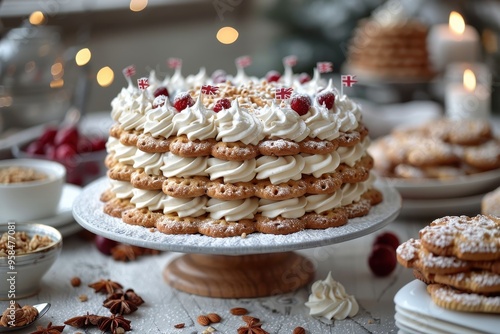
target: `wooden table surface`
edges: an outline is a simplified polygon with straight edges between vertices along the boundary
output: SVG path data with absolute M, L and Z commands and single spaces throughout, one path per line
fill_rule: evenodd
M 357 239 L 334 245 L 298 251 L 312 261 L 316 268 L 315 280 L 324 279 L 331 270 L 333 278 L 345 286 L 347 293 L 354 295 L 360 306 L 360 312 L 353 318 L 326 324 L 308 315 L 309 309 L 304 305 L 310 293 L 310 285 L 292 293 L 264 298 L 248 299 L 220 299 L 196 296 L 175 290 L 166 284 L 162 276 L 162 271 L 169 262 L 181 254 L 166 252 L 159 255 L 142 257 L 130 263 L 118 262 L 100 253 L 93 244 L 77 235 L 65 237 L 63 250 L 60 257 L 43 279 L 40 294 L 20 301 L 22 305 L 49 302 L 53 305 L 48 312 L 36 325 L 45 325 L 49 322 L 60 325 L 69 318 L 86 314 L 109 315 L 109 310 L 102 306 L 104 295 L 94 293 L 87 285 L 101 279 L 109 279 L 119 282 L 126 288 L 131 288 L 146 301 L 136 312 L 126 316 L 132 323 L 133 333 L 172 333 L 187 334 L 202 333 L 207 329 L 196 322 L 197 315 L 215 312 L 223 318 L 222 322 L 211 325 L 220 333 L 235 333 L 244 323 L 241 318 L 230 314 L 229 309 L 240 306 L 247 308 L 251 315 L 261 319 L 264 329 L 273 334 L 291 333 L 295 327 L 302 326 L 310 333 L 397 333 L 394 318 L 394 296 L 398 290 L 413 279 L 411 271 L 399 265 L 389 277 L 377 278 L 370 271 L 367 261 L 375 236 L 385 230 L 396 232 L 402 242 L 412 237 L 418 237 L 418 230 L 430 221 L 410 222 L 398 219 L 379 231 Z M 97 328 L 83 330 L 67 326 L 63 333 L 101 333 Z M 75 288 L 70 285 L 70 279 L 77 275 L 83 283 L 80 287 Z M 77 297 L 82 294 L 88 295 L 88 301 L 82 303 Z M 173 327 L 180 323 L 186 324 L 182 330 Z M 6 308 L 9 302 L 0 302 L 2 309 Z M 24 333 L 35 330 L 34 326 Z

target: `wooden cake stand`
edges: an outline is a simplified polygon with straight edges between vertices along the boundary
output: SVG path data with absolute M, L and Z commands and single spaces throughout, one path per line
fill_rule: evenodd
M 102 192 L 107 189 L 109 184 L 107 178 L 102 178 L 85 187 L 73 205 L 73 216 L 80 225 L 89 231 L 120 242 L 153 249 L 185 253 L 168 264 L 162 274 L 167 283 L 178 290 L 202 296 L 225 298 L 248 298 L 269 296 L 294 291 L 306 285 L 314 278 L 315 268 L 310 260 L 292 251 L 302 249 L 318 247 L 354 239 L 371 233 L 385 226 L 396 218 L 401 208 L 401 197 L 395 189 L 386 185 L 379 184 L 375 185 L 384 194 L 384 201 L 371 209 L 370 214 L 364 217 L 352 219 L 344 226 L 322 230 L 307 230 L 288 235 L 273 235 L 254 233 L 246 237 L 214 238 L 201 235 L 168 235 L 139 226 L 129 225 L 103 212 L 103 204 L 99 199 Z

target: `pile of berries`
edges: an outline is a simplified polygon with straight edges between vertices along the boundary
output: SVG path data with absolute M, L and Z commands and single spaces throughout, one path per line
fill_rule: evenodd
M 397 264 L 396 250 L 400 243 L 399 239 L 394 233 L 390 232 L 385 232 L 378 235 L 374 241 L 371 253 L 368 259 L 368 263 L 370 268 L 374 275 L 381 277 L 388 276 L 395 268 Z

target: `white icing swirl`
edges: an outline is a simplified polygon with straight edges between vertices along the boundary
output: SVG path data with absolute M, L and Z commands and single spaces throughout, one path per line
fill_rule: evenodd
M 240 161 L 229 161 L 223 160 L 216 158 L 208 158 L 208 167 L 205 171 L 210 175 L 210 179 L 213 180 L 219 178 L 223 178 L 225 183 L 246 182 L 253 180 L 256 174 L 255 168 L 256 166 L 256 160 L 252 159 L 239 162 Z
M 345 96 L 341 96 L 337 95 L 335 100 L 335 104 L 334 108 L 336 113 L 338 117 L 338 122 L 340 122 L 340 128 L 339 128 L 341 132 L 346 132 L 354 130 L 358 127 L 359 122 L 361 115 L 359 105 L 354 102 Z
M 114 153 L 118 147 L 122 145 L 118 139 L 114 137 L 110 136 L 109 137 L 106 143 L 106 149 L 108 153 Z
M 341 202 L 343 194 L 342 191 L 338 190 L 333 194 L 324 194 L 310 195 L 306 197 L 307 201 L 307 204 L 305 208 L 306 212 L 311 212 L 320 213 L 337 208 L 341 206 Z
M 340 157 L 340 162 L 348 165 L 352 167 L 365 155 L 368 148 L 370 144 L 370 140 L 367 136 L 363 141 L 351 147 L 338 147 L 337 151 Z
M 133 191 L 133 196 L 130 200 L 131 203 L 135 204 L 136 208 L 147 208 L 151 211 L 162 210 L 161 202 L 163 197 L 166 196 L 162 191 L 152 190 L 146 190 L 135 188 Z
M 360 200 L 362 194 L 364 193 L 371 187 L 375 180 L 375 177 L 373 173 L 370 173 L 369 179 L 363 182 L 343 184 L 341 188 L 342 194 L 342 198 L 341 205 L 343 206 L 351 204 Z
M 168 83 L 165 79 L 163 83 L 166 84 L 168 90 L 171 95 L 172 96 L 176 96 L 175 95 L 178 91 L 182 91 L 186 90 L 187 86 L 185 80 L 185 79 L 182 75 L 182 71 L 181 67 L 177 67 L 175 71 L 171 78 L 168 79 Z
M 225 221 L 236 222 L 242 219 L 252 219 L 258 208 L 259 202 L 257 198 L 250 198 L 239 200 L 232 200 L 228 201 L 212 198 L 208 200 L 207 205 L 204 209 L 209 213 L 210 218 L 215 219 L 221 219 L 225 218 Z
M 203 67 L 201 67 L 198 73 L 194 75 L 188 75 L 185 80 L 186 86 L 190 89 L 194 89 L 198 87 L 200 87 L 207 82 L 208 78 L 206 74 L 206 69 Z
M 217 113 L 215 118 L 218 133 L 216 139 L 225 142 L 235 142 L 240 141 L 246 144 L 250 144 L 257 145 L 264 137 L 262 124 L 256 117 L 240 107 L 236 99 L 232 104 L 231 108 L 222 110 Z
M 138 149 L 134 146 L 120 145 L 116 145 L 115 148 L 114 158 L 120 162 L 121 163 L 128 165 L 133 165 L 134 161 L 134 157 Z
M 287 106 L 283 107 L 278 106 L 273 102 L 271 106 L 267 105 L 262 108 L 256 116 L 263 122 L 263 131 L 264 135 L 271 139 L 285 139 L 292 140 L 296 142 L 299 142 L 303 140 L 308 136 L 310 131 L 303 119 L 293 110 Z
M 328 154 L 318 155 L 320 154 L 310 155 L 302 154 L 304 159 L 305 165 L 302 171 L 303 174 L 311 174 L 318 179 L 322 175 L 327 173 L 331 173 L 335 172 L 341 161 L 341 158 L 337 152 L 332 152 Z
M 132 101 L 139 97 L 140 91 L 132 85 L 129 85 L 127 88 L 123 87 L 118 95 L 112 100 L 111 105 L 112 109 L 111 116 L 113 120 L 118 121 L 121 115 L 124 113 L 130 112 L 132 103 Z
M 301 173 L 304 168 L 305 164 L 303 157 L 300 154 L 295 156 L 284 156 L 280 157 L 272 156 L 262 156 L 257 159 L 257 167 L 255 170 L 257 173 L 256 177 L 258 180 L 265 179 L 269 179 L 272 184 L 278 184 L 292 180 L 300 180 L 302 175 Z
M 163 207 L 163 214 L 172 214 L 176 213 L 180 217 L 198 217 L 206 213 L 205 212 L 204 208 L 206 205 L 208 199 L 206 196 L 202 196 L 193 198 L 177 198 L 166 195 L 161 198 L 161 204 Z
M 133 158 L 134 163 L 133 164 L 133 168 L 143 168 L 146 174 L 151 175 L 160 175 L 161 173 L 160 168 L 164 165 L 163 159 L 163 155 L 160 153 L 150 153 L 144 152 L 138 149 L 135 154 Z
M 124 130 L 142 130 L 144 126 L 145 120 L 145 115 L 147 111 L 151 110 L 152 106 L 150 101 L 146 95 L 146 91 L 143 91 L 137 98 L 132 101 L 130 112 L 122 113 L 118 120 Z
M 116 197 L 121 199 L 130 198 L 133 196 L 133 192 L 134 188 L 132 184 L 129 182 L 125 181 L 121 181 L 109 179 L 111 187 L 111 191 L 115 194 Z
M 259 206 L 258 211 L 264 216 L 270 218 L 275 218 L 278 216 L 285 218 L 297 218 L 302 217 L 305 213 L 305 208 L 307 204 L 307 201 L 305 197 L 294 198 L 285 200 L 277 201 L 262 199 L 259 200 Z
M 165 138 L 175 135 L 175 130 L 174 125 L 172 122 L 174 116 L 178 113 L 176 109 L 167 101 L 163 106 L 154 109 L 150 111 L 146 114 L 146 118 L 144 126 L 144 133 L 150 133 L 153 137 L 157 138 L 161 136 Z
M 179 135 L 185 134 L 190 140 L 202 140 L 216 138 L 217 134 L 217 130 L 214 122 L 215 114 L 212 110 L 207 110 L 203 105 L 200 94 L 195 104 L 191 107 L 189 107 L 176 114 L 173 118 L 174 127 Z
M 331 272 L 330 272 L 325 280 L 319 280 L 313 283 L 312 288 L 312 292 L 308 300 L 305 304 L 310 310 L 310 315 L 316 317 L 322 317 L 331 320 L 331 319 L 340 320 L 355 316 L 359 310 L 359 306 L 354 296 L 347 294 L 343 285 L 335 280 L 331 277 Z
M 311 107 L 308 113 L 302 116 L 302 120 L 303 119 L 310 130 L 309 136 L 313 138 L 318 138 L 322 140 L 332 140 L 339 137 L 340 122 L 338 120 L 338 116 L 332 113 L 327 109 L 323 106 L 316 105 Z
M 179 177 L 202 176 L 207 176 L 206 170 L 208 157 L 199 157 L 191 158 L 181 157 L 174 154 L 170 152 L 168 152 L 163 155 L 163 165 L 160 169 L 165 177 Z

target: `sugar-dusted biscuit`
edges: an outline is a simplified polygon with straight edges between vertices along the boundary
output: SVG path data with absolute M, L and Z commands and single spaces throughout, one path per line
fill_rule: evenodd
M 142 134 L 138 131 L 122 131 L 119 139 L 120 143 L 126 146 L 137 146 L 137 142 L 140 134 Z
M 207 156 L 211 154 L 212 148 L 216 143 L 215 139 L 199 140 L 191 141 L 184 135 L 180 135 L 182 136 L 173 137 L 169 146 L 170 151 L 174 154 L 183 157 L 190 157 Z
M 122 214 L 125 210 L 134 208 L 135 207 L 132 203 L 131 204 L 129 199 L 125 199 L 115 198 L 106 202 L 103 209 L 104 212 L 112 217 L 121 218 Z
M 482 171 L 495 169 L 500 168 L 500 139 L 498 140 L 491 140 L 481 145 L 476 146 L 472 147 L 466 147 L 464 150 L 464 159 L 466 163 Z
M 354 146 L 360 142 L 361 142 L 361 134 L 357 131 L 349 131 L 351 132 L 344 133 L 340 133 L 340 135 L 336 140 L 336 141 L 340 147 L 350 147 Z
M 242 161 L 249 160 L 255 158 L 258 154 L 258 150 L 256 146 L 249 144 L 247 145 L 241 142 L 228 143 L 224 142 L 219 142 L 212 146 L 211 155 L 222 160 L 233 161 Z
M 147 190 L 161 190 L 164 182 L 168 179 L 162 175 L 150 175 L 146 174 L 143 170 L 137 170 L 131 174 L 130 179 L 130 183 L 136 188 Z
M 500 187 L 497 188 L 497 189 L 486 194 L 483 198 L 481 202 L 481 210 L 482 214 L 491 215 L 495 216 L 500 217 Z
M 249 234 L 255 232 L 255 221 L 248 219 L 243 219 L 237 222 L 229 222 L 223 219 L 219 220 L 208 219 L 204 219 L 200 221 L 198 230 L 201 234 L 217 238 L 228 237 L 240 236 L 244 234 Z
M 105 158 L 104 163 L 106 168 L 110 169 L 111 168 L 117 164 L 119 163 L 117 159 L 116 161 L 114 154 L 112 153 L 108 153 Z
M 200 222 L 200 218 L 186 217 L 180 217 L 176 215 L 169 214 L 165 214 L 160 217 L 156 222 L 156 227 L 158 231 L 167 234 L 194 234 L 198 233 L 198 226 Z
M 348 215 L 347 211 L 343 208 L 336 208 L 320 213 L 310 212 L 305 215 L 302 219 L 306 221 L 306 228 L 311 229 L 324 229 L 332 227 L 338 227 L 347 224 L 348 220 Z
M 273 234 L 284 235 L 294 233 L 302 230 L 305 228 L 306 224 L 305 220 L 296 218 L 286 218 L 279 216 L 274 218 L 270 218 L 260 215 L 256 215 L 256 231 L 267 234 Z
M 336 172 L 341 174 L 343 183 L 356 183 L 365 181 L 369 178 L 370 174 L 370 170 L 363 166 L 359 166 L 355 165 L 356 166 L 351 167 L 346 164 L 340 164 L 337 168 Z
M 333 173 L 324 174 L 317 178 L 311 175 L 303 175 L 303 180 L 306 184 L 307 188 L 307 194 L 329 194 L 333 193 L 338 190 L 341 186 L 343 182 L 342 174 L 337 172 Z
M 210 197 L 219 199 L 224 200 L 232 200 L 245 199 L 251 197 L 255 195 L 255 186 L 250 182 L 246 182 L 226 183 L 222 182 L 222 179 L 217 179 L 206 183 L 206 194 Z
M 375 188 L 371 188 L 369 189 L 363 193 L 361 197 L 370 201 L 370 205 L 373 206 L 374 206 L 382 202 L 383 200 L 383 196 L 382 192 Z
M 282 156 L 295 155 L 300 153 L 300 148 L 299 144 L 290 140 L 280 139 L 272 140 L 274 139 L 266 139 L 261 141 L 258 145 L 258 147 L 260 154 L 268 156 Z
M 473 270 L 452 274 L 435 274 L 433 278 L 436 283 L 444 284 L 455 288 L 462 291 L 485 294 L 500 294 L 500 275 L 486 270 Z
M 100 197 L 100 201 L 105 202 L 107 202 L 115 198 L 115 194 L 112 191 L 110 187 L 109 189 L 107 189 L 103 192 L 102 192 Z
M 306 138 L 306 139 L 298 143 L 300 148 L 300 153 L 313 154 L 321 154 L 319 155 L 327 154 L 333 152 L 337 149 L 339 145 L 338 141 L 334 140 L 331 141 L 327 140 L 321 140 L 318 138 Z
M 364 216 L 368 214 L 371 208 L 370 200 L 368 199 L 362 198 L 357 202 L 350 204 L 343 207 L 346 211 L 349 219 Z
M 150 228 L 156 226 L 156 221 L 164 214 L 161 212 L 152 212 L 146 208 L 135 208 L 131 209 L 123 210 L 121 217 L 124 222 L 131 225 L 137 225 Z
M 442 284 L 429 284 L 427 287 L 427 291 L 435 304 L 446 309 L 457 311 L 470 312 L 493 313 L 500 313 L 500 296 L 487 296 L 479 294 L 463 292 Z
M 448 216 L 434 220 L 431 224 L 420 230 L 420 237 L 422 245 L 434 254 L 444 256 L 455 256 L 463 260 L 486 261 L 500 259 L 500 218 L 486 215 L 478 215 L 474 217 L 462 216 Z
M 170 150 L 171 139 L 169 138 L 160 137 L 156 138 L 148 134 L 142 134 L 138 135 L 137 143 L 136 145 L 138 149 L 144 152 L 151 153 L 162 153 L 169 152 Z
M 180 198 L 191 198 L 198 197 L 204 195 L 206 191 L 206 187 L 209 181 L 207 177 L 195 176 L 190 178 L 172 177 L 164 181 L 161 188 L 164 193 L 170 196 Z
M 129 181 L 131 180 L 131 176 L 132 174 L 135 170 L 132 166 L 120 163 L 118 163 L 111 168 L 107 170 L 107 175 L 110 179 L 120 181 Z
M 265 180 L 256 182 L 255 187 L 255 195 L 260 198 L 272 200 L 283 200 L 287 199 L 300 197 L 306 194 L 307 190 L 307 185 L 305 181 L 301 180 L 296 181 L 292 180 L 283 183 L 277 184 L 273 184 L 269 181 Z

